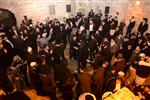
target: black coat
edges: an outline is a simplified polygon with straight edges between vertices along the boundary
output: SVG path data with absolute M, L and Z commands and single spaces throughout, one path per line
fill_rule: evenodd
M 92 11 L 90 11 L 88 15 L 90 17 L 94 17 L 94 12 Z
M 127 29 L 132 30 L 133 29 L 135 25 L 135 21 L 131 22 L 131 20 L 127 28 Z
M 44 55 L 46 59 L 46 63 L 52 66 L 53 64 L 53 63 L 52 56 L 53 58 L 52 54 L 50 54 L 49 50 L 47 53 L 44 49 L 41 53 L 41 55 Z
M 143 22 L 141 22 L 138 28 L 138 32 L 140 32 L 142 34 L 146 31 L 148 30 L 148 24 L 147 23 L 143 24 Z

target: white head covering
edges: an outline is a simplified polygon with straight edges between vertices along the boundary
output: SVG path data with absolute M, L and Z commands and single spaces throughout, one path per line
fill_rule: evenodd
M 38 64 L 35 62 L 31 62 L 30 65 L 32 67 L 34 67 Z
M 118 73 L 119 76 L 123 77 L 125 75 L 124 72 L 120 71 Z
M 28 47 L 27 50 L 28 52 L 32 52 L 32 47 Z
M 145 53 L 140 53 L 139 57 L 140 56 L 141 57 L 145 57 L 146 56 Z
M 43 33 L 42 36 L 43 37 L 45 38 L 47 34 L 48 33 Z
M 87 59 L 86 60 L 87 63 L 91 63 L 91 60 Z

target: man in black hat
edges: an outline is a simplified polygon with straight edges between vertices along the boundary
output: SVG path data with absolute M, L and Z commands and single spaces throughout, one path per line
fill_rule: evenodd
M 140 24 L 138 28 L 138 35 L 139 35 L 143 36 L 144 32 L 148 30 L 148 25 L 147 21 L 148 23 L 148 18 L 143 18 L 143 20 Z
M 128 27 L 127 25 L 127 30 L 125 38 L 126 37 L 130 37 L 132 31 L 134 27 L 136 22 L 134 16 L 132 16 L 130 20 Z
M 89 11 L 88 17 L 93 18 L 95 14 L 94 13 L 93 9 L 91 9 L 90 13 Z

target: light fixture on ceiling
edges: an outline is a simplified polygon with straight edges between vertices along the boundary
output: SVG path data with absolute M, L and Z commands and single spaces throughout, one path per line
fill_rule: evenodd
M 140 5 L 140 1 L 138 1 L 140 0 L 136 1 L 136 5 Z

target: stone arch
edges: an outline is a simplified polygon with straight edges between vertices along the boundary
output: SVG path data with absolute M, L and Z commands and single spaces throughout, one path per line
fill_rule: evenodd
M 10 30 L 12 26 L 16 26 L 17 21 L 16 20 L 15 14 L 14 14 L 10 11 L 9 10 L 0 8 L 0 26 L 2 31 L 6 31 Z

